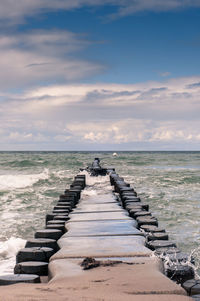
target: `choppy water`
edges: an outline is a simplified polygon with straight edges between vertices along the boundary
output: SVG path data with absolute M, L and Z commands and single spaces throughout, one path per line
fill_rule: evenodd
M 14 257 L 18 249 L 23 247 L 26 239 L 32 238 L 36 230 L 44 228 L 44 221 L 46 213 L 52 210 L 53 205 L 57 202 L 58 197 L 71 182 L 74 176 L 79 172 L 79 168 L 85 167 L 93 161 L 94 157 L 100 157 L 102 162 L 108 166 L 114 166 L 117 172 L 127 180 L 136 190 L 144 201 L 149 203 L 150 209 L 160 222 L 160 226 L 165 228 L 170 233 L 170 239 L 175 240 L 180 248 L 188 253 L 196 249 L 196 256 L 200 258 L 200 253 L 198 249 L 200 243 L 200 152 L 119 152 L 118 156 L 114 157 L 111 152 L 18 152 L 0 152 L 0 225 L 1 229 L 0 236 L 0 274 L 10 272 L 14 262 Z

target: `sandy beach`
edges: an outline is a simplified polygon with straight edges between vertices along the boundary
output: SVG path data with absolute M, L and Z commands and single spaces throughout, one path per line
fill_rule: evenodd
M 99 267 L 89 270 L 67 277 L 67 270 L 63 269 L 57 277 L 47 284 L 22 284 L 0 287 L 1 301 L 34 301 L 38 300 L 43 301 L 68 301 L 88 300 L 95 301 L 119 301 L 123 300 L 146 301 L 185 301 L 192 299 L 186 296 L 185 295 L 185 291 L 179 286 L 164 276 L 159 270 L 157 265 L 156 265 L 149 262 L 144 264 L 133 264 L 135 265 L 120 264 L 109 267 Z

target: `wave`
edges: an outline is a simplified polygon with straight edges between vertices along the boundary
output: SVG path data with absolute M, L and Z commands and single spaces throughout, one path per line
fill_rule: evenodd
M 0 190 L 5 190 L 13 188 L 24 188 L 30 186 L 31 186 L 40 180 L 45 180 L 49 178 L 49 170 L 47 169 L 43 169 L 45 170 L 41 173 L 37 174 L 24 174 L 6 175 L 0 175 Z
M 6 241 L 2 242 L 0 242 L 0 274 L 3 275 L 9 274 L 13 274 L 13 270 L 16 262 L 16 256 L 19 250 L 25 247 L 26 242 L 27 241 L 20 238 L 11 237 L 11 238 Z
M 37 160 L 35 163 L 33 160 L 23 160 L 19 161 L 15 161 L 7 162 L 2 164 L 3 166 L 7 165 L 5 166 L 16 167 L 33 167 L 38 165 L 38 164 Z M 41 162 L 40 163 L 41 165 Z
M 12 237 L 6 241 L 2 242 L 0 242 L 0 258 L 2 259 L 6 259 L 10 258 L 14 256 L 16 256 L 17 252 L 21 249 L 25 247 L 26 240 L 19 238 Z
M 96 184 L 102 184 L 100 183 L 104 184 L 108 182 L 109 180 L 109 176 L 100 176 L 96 177 L 94 176 L 90 176 L 90 175 L 87 171 L 83 171 L 78 174 L 82 175 L 86 175 L 86 182 L 88 186 L 94 186 Z

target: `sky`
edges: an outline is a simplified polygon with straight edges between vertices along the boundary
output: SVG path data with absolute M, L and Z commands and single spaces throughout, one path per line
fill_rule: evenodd
M 1 151 L 49 150 L 53 151 L 90 150 L 132 151 L 142 150 L 146 151 L 157 150 L 200 150 L 200 0 L 27 0 L 0 0 L 0 147 Z

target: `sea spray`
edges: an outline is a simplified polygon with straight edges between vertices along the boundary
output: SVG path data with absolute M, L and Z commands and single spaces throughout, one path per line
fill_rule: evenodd
M 13 273 L 13 268 L 15 264 L 16 259 L 16 255 L 19 250 L 25 247 L 26 241 L 26 240 L 19 238 L 12 237 L 6 241 L 2 242 L 0 242 L 0 273 L 1 275 Z
M 5 174 L 1 174 L 0 177 L 0 189 L 1 191 L 13 189 L 24 188 L 31 186 L 38 182 L 39 180 L 43 180 L 48 179 L 49 175 L 49 171 L 46 167 L 41 173 L 37 174 L 9 174 L 11 175 Z

